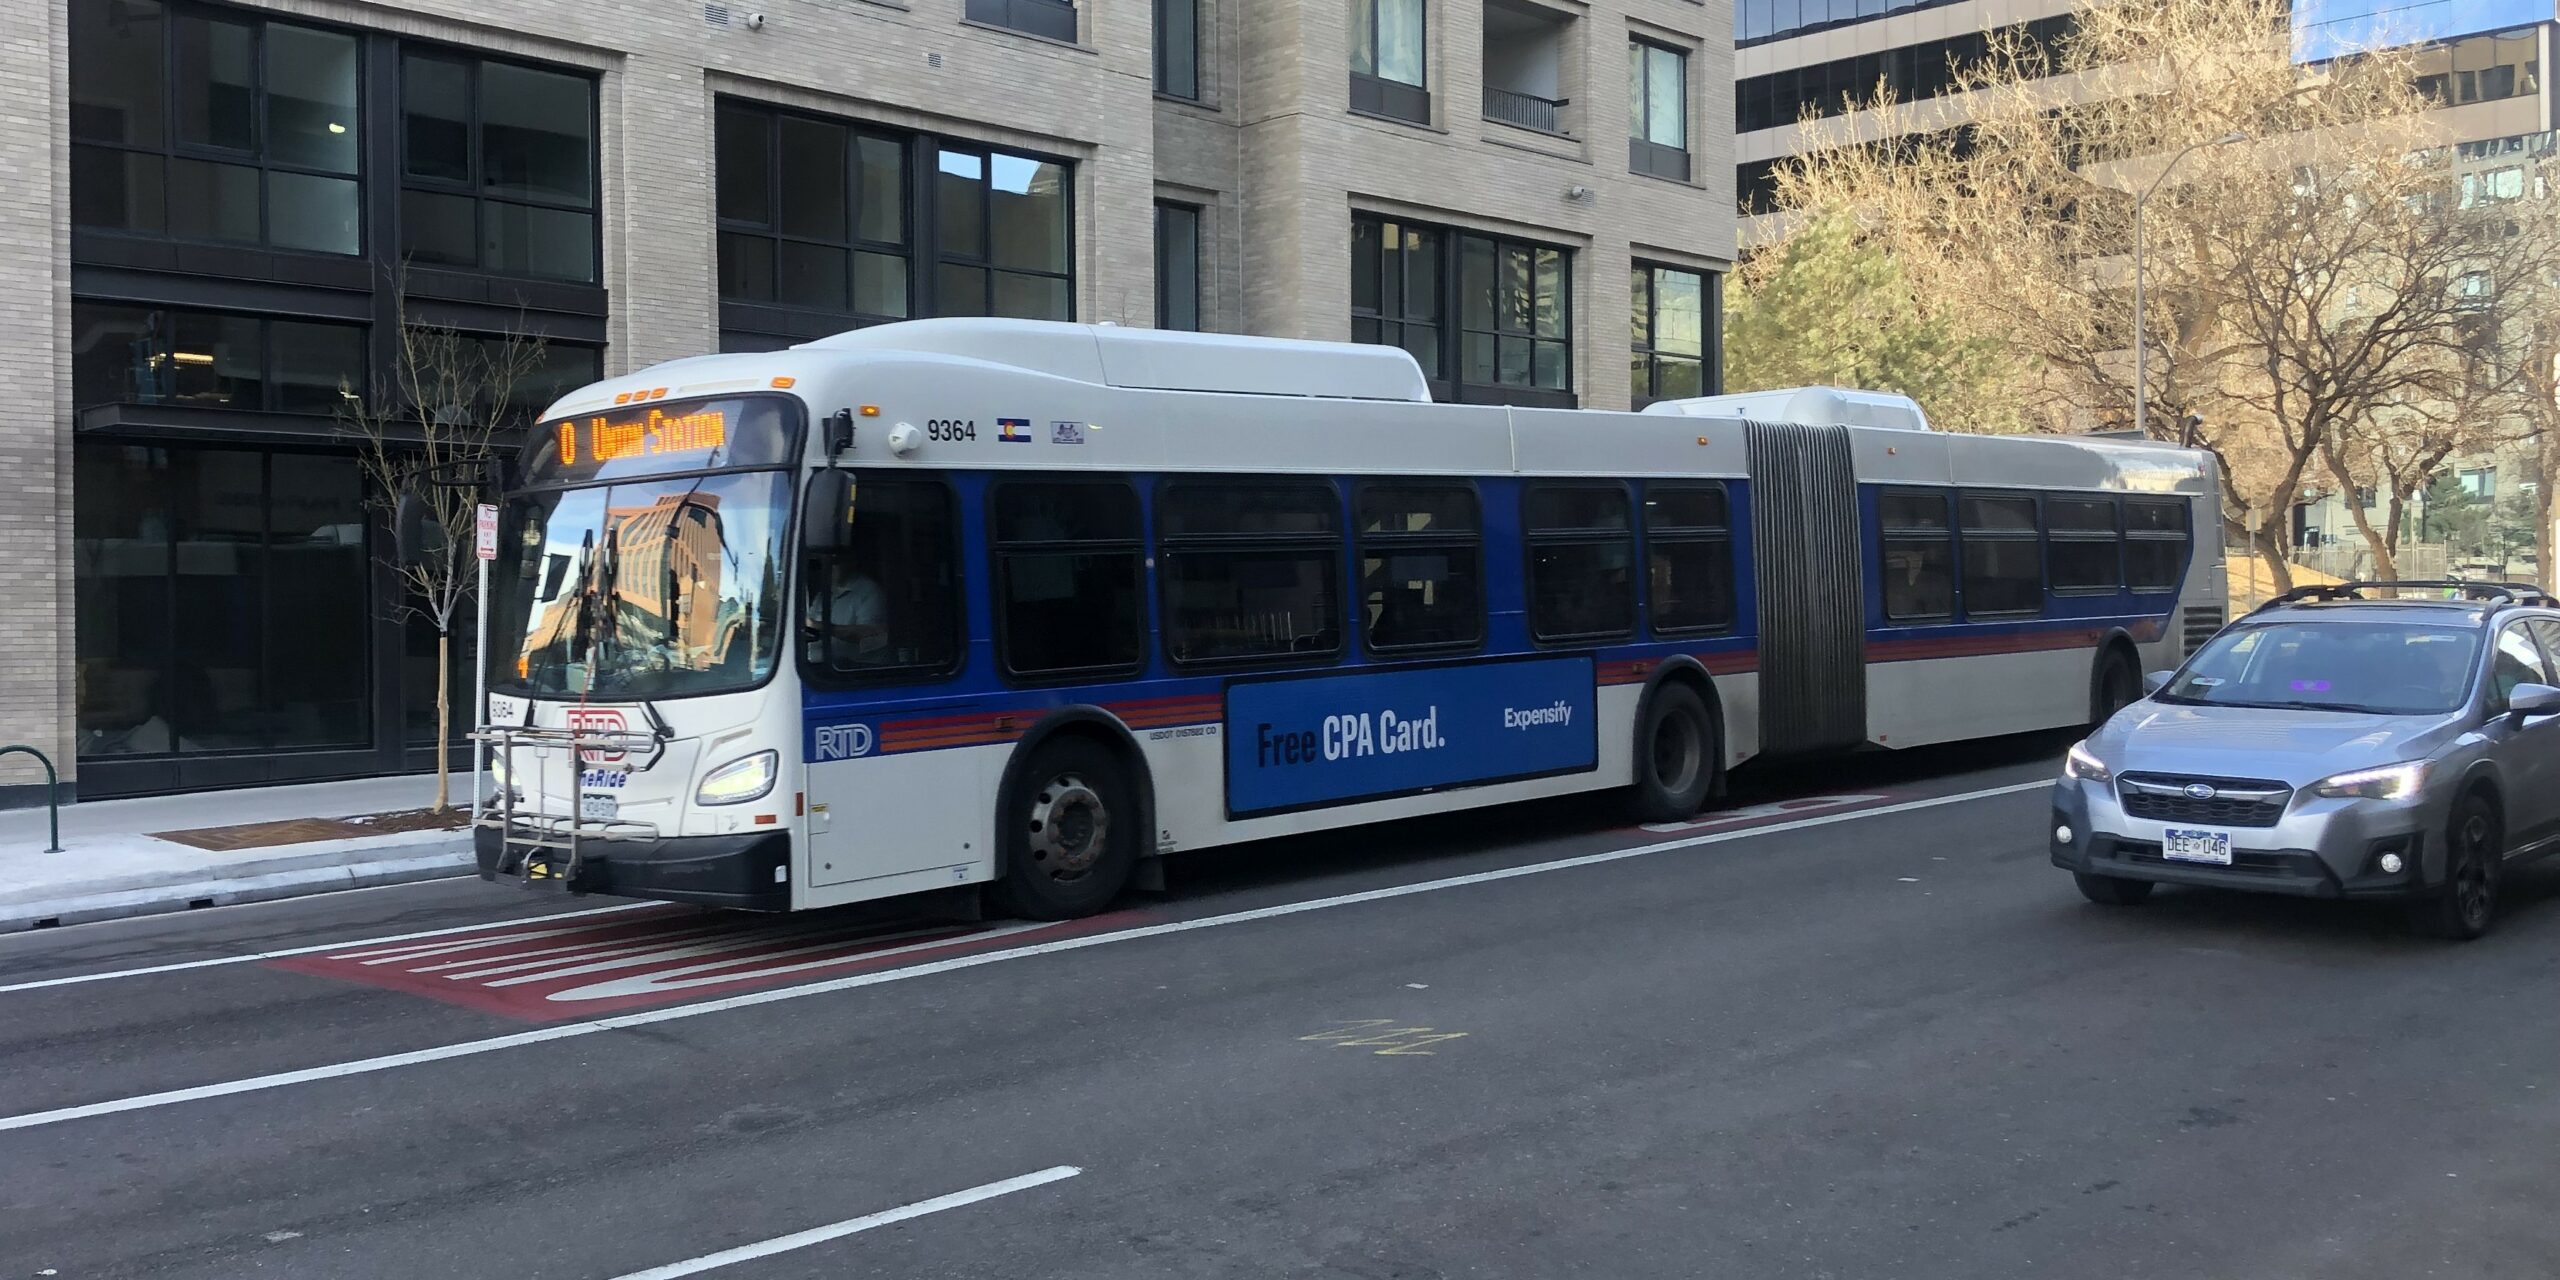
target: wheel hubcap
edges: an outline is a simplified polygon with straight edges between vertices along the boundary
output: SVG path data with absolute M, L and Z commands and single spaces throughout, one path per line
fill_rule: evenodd
M 2492 900 L 2490 853 L 2490 824 L 2484 815 L 2474 814 L 2467 817 L 2462 828 L 2462 860 L 2455 873 L 2455 891 L 2458 896 L 2458 905 L 2465 922 L 2476 924 L 2484 920 L 2491 910 Z
M 1099 795 L 1078 775 L 1064 774 L 1050 780 L 1035 796 L 1029 813 L 1027 851 L 1033 862 L 1056 880 L 1074 880 L 1090 872 L 1108 846 L 1109 814 Z
M 1695 782 L 1703 753 L 1697 726 L 1682 717 L 1669 715 L 1658 725 L 1652 744 L 1653 767 L 1657 783 L 1674 794 L 1687 791 Z

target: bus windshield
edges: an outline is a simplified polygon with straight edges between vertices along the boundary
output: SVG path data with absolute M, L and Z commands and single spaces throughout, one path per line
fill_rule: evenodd
M 790 459 L 797 413 L 778 399 L 748 399 L 658 407 L 546 426 L 537 436 L 526 475 L 535 480 L 605 481 L 519 492 L 504 502 L 491 585 L 492 688 L 535 697 L 670 698 L 739 690 L 764 682 L 775 668 L 787 599 L 783 583 L 793 472 L 784 470 L 701 472 L 705 469 L 782 463 Z M 647 474 L 680 468 L 691 474 Z

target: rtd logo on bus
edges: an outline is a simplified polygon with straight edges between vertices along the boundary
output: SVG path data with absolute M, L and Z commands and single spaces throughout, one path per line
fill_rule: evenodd
M 576 708 L 566 712 L 568 727 L 577 735 L 606 734 L 619 735 L 628 732 L 628 720 L 620 710 Z M 608 748 L 581 748 L 580 755 L 582 762 L 589 765 L 616 765 L 627 761 L 627 754 L 618 747 Z

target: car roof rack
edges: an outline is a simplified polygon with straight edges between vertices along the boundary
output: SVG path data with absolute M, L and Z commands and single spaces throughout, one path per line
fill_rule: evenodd
M 2453 591 L 2458 599 L 2494 605 L 2555 605 L 2554 595 L 2533 584 L 2446 579 L 2347 581 L 2294 588 L 2277 596 L 2250 612 L 2255 613 L 2285 605 L 2306 602 L 2346 602 L 2374 603 L 2363 593 L 2376 589 Z M 2418 597 L 2421 603 L 2430 598 Z

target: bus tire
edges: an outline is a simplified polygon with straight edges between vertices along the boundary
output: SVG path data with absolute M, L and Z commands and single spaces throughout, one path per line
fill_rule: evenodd
M 2093 689 L 2090 727 L 2093 732 L 2104 725 L 2118 712 L 2143 697 L 2141 678 L 2135 663 L 2119 648 L 2112 647 L 2102 652 Z
M 1636 736 L 1634 806 L 1639 819 L 1649 822 L 1681 821 L 1696 815 L 1712 792 L 1721 758 L 1721 739 L 1702 699 L 1688 683 L 1675 680 L 1661 683 L 1647 699 Z
M 1066 734 L 1040 745 L 1001 798 L 997 815 L 1002 869 L 990 889 L 994 905 L 1005 914 L 1039 920 L 1061 920 L 1091 915 L 1108 907 L 1125 890 L 1134 869 L 1141 825 L 1135 790 L 1112 752 L 1090 738 Z

